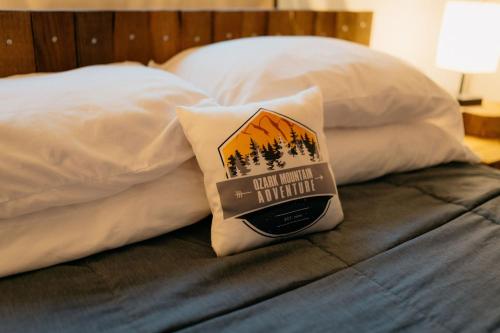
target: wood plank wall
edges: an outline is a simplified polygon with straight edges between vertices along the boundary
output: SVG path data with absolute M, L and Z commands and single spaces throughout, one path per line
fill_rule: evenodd
M 128 60 L 146 63 L 151 59 L 157 62 L 164 62 L 180 51 L 187 48 L 237 38 L 265 35 L 314 35 L 335 37 L 367 45 L 369 45 L 372 16 L 371 12 L 324 12 L 302 11 L 195 11 L 115 12 L 18 12 L 8 11 L 0 12 L 0 77 L 33 72 L 55 72 L 83 66 Z

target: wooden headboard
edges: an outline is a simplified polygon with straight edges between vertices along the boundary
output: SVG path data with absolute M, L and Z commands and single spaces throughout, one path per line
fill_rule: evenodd
M 334 12 L 288 11 L 273 10 L 269 11 L 196 11 L 110 12 L 34 12 L 8 11 L 0 12 L 0 77 L 24 73 L 61 71 L 83 66 L 129 60 L 146 63 L 151 59 L 160 63 L 165 61 L 180 51 L 187 48 L 230 39 L 262 35 L 318 35 L 335 37 L 368 45 L 370 40 L 372 12 Z

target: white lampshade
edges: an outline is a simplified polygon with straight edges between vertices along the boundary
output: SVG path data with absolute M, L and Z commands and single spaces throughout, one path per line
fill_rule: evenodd
M 478 73 L 495 72 L 497 67 L 500 54 L 500 4 L 476 1 L 452 1 L 447 4 L 444 15 L 439 41 L 437 56 L 437 66 L 444 69 L 448 69 L 465 73 Z

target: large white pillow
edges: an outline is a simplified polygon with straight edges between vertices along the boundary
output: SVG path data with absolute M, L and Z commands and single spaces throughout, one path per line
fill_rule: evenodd
M 325 127 L 358 127 L 375 126 L 421 119 L 445 117 L 452 118 L 445 121 L 450 124 L 449 131 L 461 137 L 461 125 L 457 102 L 447 93 L 421 72 L 400 60 L 360 45 L 332 38 L 318 37 L 280 37 L 272 36 L 240 39 L 218 43 L 182 52 L 167 62 L 162 67 L 202 88 L 223 105 L 243 104 L 290 95 L 312 86 L 319 86 L 323 93 L 325 114 Z
M 169 73 L 135 64 L 94 66 L 56 74 L 14 77 L 0 80 L 0 220 L 53 207 L 84 202 L 112 195 L 124 190 L 133 185 L 154 179 L 173 170 L 194 155 L 176 119 L 175 107 L 181 105 L 214 105 L 211 99 L 190 84 Z
M 385 175 L 390 173 L 414 170 L 453 161 L 476 163 L 480 160 L 465 146 L 441 127 L 429 122 L 407 123 L 395 124 L 366 128 L 357 128 L 347 129 L 337 128 L 324 130 L 330 155 L 330 159 L 337 183 L 340 185 L 364 181 Z
M 79 258 L 102 251 L 145 239 L 189 225 L 208 215 L 210 211 L 203 187 L 203 177 L 195 159 L 192 158 L 182 164 L 172 172 L 153 181 L 136 185 L 118 194 L 104 199 L 63 207 L 54 207 L 38 212 L 0 221 L 0 277 L 40 268 Z
M 193 107 L 178 107 L 177 112 L 186 136 L 191 144 L 203 174 L 209 203 L 213 214 L 212 227 L 212 246 L 218 256 L 224 256 L 303 234 L 331 229 L 341 222 L 343 214 L 330 165 L 323 130 L 323 115 L 321 95 L 316 87 L 293 96 L 241 106 Z

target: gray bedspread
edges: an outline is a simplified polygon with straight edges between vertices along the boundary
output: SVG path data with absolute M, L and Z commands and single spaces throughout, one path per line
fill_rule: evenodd
M 0 332 L 155 332 L 168 331 L 203 332 L 481 332 L 500 331 L 500 172 L 484 166 L 459 164 L 451 164 L 408 173 L 392 175 L 366 183 L 339 188 L 346 220 L 333 231 L 316 234 L 224 258 L 216 258 L 209 244 L 209 220 L 161 237 L 73 262 L 0 280 Z

